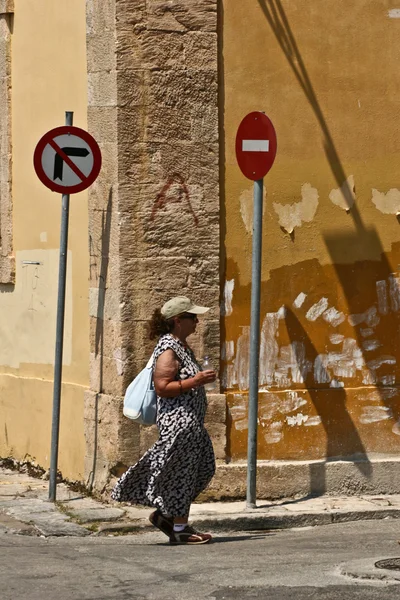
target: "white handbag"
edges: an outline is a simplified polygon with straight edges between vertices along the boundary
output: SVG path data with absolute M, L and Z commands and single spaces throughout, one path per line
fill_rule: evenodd
M 153 375 L 154 353 L 153 353 L 146 366 L 136 377 L 130 384 L 126 390 L 124 398 L 123 409 L 123 414 L 130 419 L 135 421 L 140 424 L 147 425 L 152 425 L 156 423 L 157 405 L 157 396 L 154 388 Z

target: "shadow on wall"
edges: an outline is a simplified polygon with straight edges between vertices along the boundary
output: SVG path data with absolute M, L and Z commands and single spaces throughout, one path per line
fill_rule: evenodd
M 100 362 L 99 369 L 100 375 L 99 384 L 99 388 L 96 394 L 93 413 L 94 431 L 93 465 L 88 477 L 87 485 L 90 492 L 93 488 L 96 472 L 96 465 L 98 449 L 98 411 L 99 395 L 103 393 L 103 379 L 104 337 L 104 314 L 105 300 L 109 262 L 110 237 L 111 231 L 112 205 L 112 188 L 110 188 L 108 201 L 106 210 L 102 210 L 101 225 L 101 245 L 98 252 L 94 252 L 96 257 L 100 254 L 100 267 L 98 275 L 98 289 L 99 287 L 95 339 L 95 359 L 99 356 Z M 92 247 L 90 251 L 92 262 Z M 90 246 L 92 246 L 92 240 L 90 240 Z M 92 263 L 90 267 L 92 270 Z M 97 263 L 95 267 L 97 270 Z
M 322 425 L 325 431 L 327 444 L 325 457 L 339 457 L 356 456 L 355 465 L 364 476 L 370 478 L 372 474 L 372 468 L 367 456 L 366 451 L 358 432 L 346 408 L 346 393 L 344 388 L 335 389 L 334 400 L 334 405 L 322 390 L 311 387 L 307 387 L 312 402 L 321 420 Z M 286 306 L 286 314 L 285 318 L 288 334 L 293 343 L 302 342 L 307 350 L 307 358 L 315 365 L 319 354 L 309 336 L 297 317 L 291 309 Z M 322 494 L 326 492 L 326 486 L 325 465 L 320 463 L 310 464 L 310 491 L 314 494 Z M 326 372 L 327 380 L 331 377 Z

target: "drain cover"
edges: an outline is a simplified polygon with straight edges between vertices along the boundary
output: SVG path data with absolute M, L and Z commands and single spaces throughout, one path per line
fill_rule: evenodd
M 380 569 L 399 570 L 400 572 L 400 558 L 391 558 L 387 559 L 381 560 L 375 563 L 375 567 Z

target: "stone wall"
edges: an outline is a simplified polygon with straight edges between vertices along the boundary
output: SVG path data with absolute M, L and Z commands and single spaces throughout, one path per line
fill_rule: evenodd
M 100 143 L 103 155 L 103 171 L 89 193 L 91 261 L 91 386 L 86 403 L 87 475 L 89 482 L 99 489 L 106 485 L 111 474 L 117 475 L 151 443 L 154 433 L 141 431 L 121 415 L 122 395 L 128 383 L 147 361 L 153 345 L 148 339 L 146 327 L 153 310 L 174 295 L 187 295 L 197 302 L 211 306 L 212 310 L 201 323 L 194 348 L 198 355 L 208 354 L 219 364 L 219 274 L 220 270 L 217 23 L 217 0 L 175 1 L 87 0 L 87 23 L 89 98 L 88 118 L 90 131 Z M 224 396 L 215 395 L 211 402 L 219 421 L 212 422 L 217 455 L 224 459 L 225 405 Z
M 11 171 L 12 159 L 11 134 L 11 36 L 12 16 L 14 8 L 12 0 L 0 0 L 0 129 L 0 283 L 14 283 L 15 271 L 14 260 L 12 254 L 12 206 L 11 183 L 12 175 Z

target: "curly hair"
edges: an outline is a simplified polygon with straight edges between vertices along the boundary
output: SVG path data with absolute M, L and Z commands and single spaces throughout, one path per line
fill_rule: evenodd
M 149 338 L 152 340 L 157 338 L 162 335 L 173 332 L 174 323 L 172 319 L 167 320 L 163 316 L 159 308 L 154 311 L 151 319 L 149 323 Z

